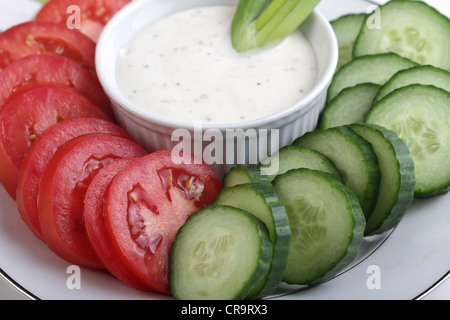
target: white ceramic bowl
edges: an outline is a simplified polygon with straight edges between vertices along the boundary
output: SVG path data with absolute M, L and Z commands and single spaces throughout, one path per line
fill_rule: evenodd
M 325 105 L 327 91 L 336 67 L 338 56 L 338 45 L 333 29 L 325 17 L 316 10 L 300 27 L 315 51 L 318 64 L 318 75 L 314 88 L 296 104 L 278 113 L 257 120 L 225 125 L 212 125 L 199 127 L 199 124 L 179 122 L 149 114 L 133 105 L 121 94 L 116 79 L 116 63 L 119 51 L 136 35 L 151 23 L 171 14 L 194 7 L 213 5 L 237 5 L 238 0 L 135 0 L 117 13 L 104 29 L 97 44 L 96 59 L 96 67 L 99 78 L 112 103 L 119 124 L 123 127 L 149 152 L 157 150 L 174 148 L 181 140 L 172 141 L 174 129 L 182 129 L 190 134 L 192 152 L 212 166 L 220 178 L 233 165 L 251 165 L 269 155 L 280 147 L 290 144 L 294 139 L 316 127 L 319 116 Z M 237 143 L 237 139 L 232 147 L 233 156 L 230 151 L 230 145 L 224 145 L 222 162 L 207 158 L 202 152 L 210 142 L 204 140 L 203 133 L 210 129 L 225 135 L 226 130 L 236 130 L 240 129 L 245 142 Z M 248 150 L 252 143 L 264 143 L 263 139 L 267 142 L 267 148 L 258 148 L 256 158 L 252 156 L 254 152 Z

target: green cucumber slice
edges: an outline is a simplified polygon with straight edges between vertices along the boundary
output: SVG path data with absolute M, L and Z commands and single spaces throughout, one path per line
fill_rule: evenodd
M 366 122 L 376 124 L 387 128 L 395 132 L 405 141 L 409 148 L 415 164 L 416 185 L 415 196 L 430 196 L 447 192 L 450 187 L 450 93 L 434 86 L 414 84 L 396 90 L 389 94 L 374 105 L 368 115 Z
M 394 52 L 400 55 L 408 58 L 422 65 L 428 64 L 436 66 L 450 71 L 450 20 L 432 7 L 422 1 L 398 0 L 394 1 L 390 1 L 380 7 L 379 15 L 381 28 L 374 28 L 362 27 L 354 46 L 354 57 L 386 52 Z
M 279 285 L 282 279 L 282 275 L 286 267 L 286 262 L 289 250 L 289 244 L 291 235 L 288 218 L 285 208 L 280 203 L 273 187 L 271 183 L 258 183 L 254 184 L 242 184 L 224 188 L 220 192 L 214 202 L 220 205 L 226 205 L 242 209 L 254 215 L 262 221 L 263 221 L 268 229 L 273 245 L 273 256 L 271 266 L 268 272 L 257 284 L 250 292 L 249 298 L 264 297 L 273 294 Z
M 381 54 L 370 55 L 355 57 L 348 63 L 340 68 L 331 82 L 328 92 L 328 103 L 345 88 L 354 86 L 363 83 L 374 83 L 382 86 L 385 83 L 396 73 L 401 70 L 417 66 L 418 64 L 406 58 L 400 56 L 394 53 L 385 53 Z
M 382 86 L 374 99 L 374 103 L 377 102 L 396 89 L 409 85 L 414 84 L 433 85 L 450 92 L 450 72 L 433 66 L 428 65 L 426 66 L 418 66 L 403 70 L 400 71 L 393 76 L 387 83 Z
M 337 70 L 343 65 L 349 62 L 353 57 L 353 50 L 354 44 L 362 26 L 362 25 L 366 18 L 366 14 L 360 13 L 356 14 L 348 14 L 340 17 L 330 22 L 331 25 L 336 35 L 338 43 L 339 51 L 339 57 L 337 66 Z
M 308 285 L 325 281 L 340 272 L 354 260 L 362 243 L 365 224 L 365 220 L 357 197 L 350 189 L 329 175 L 320 171 L 303 168 L 292 170 L 276 177 L 273 184 L 281 202 L 286 208 L 288 214 L 292 235 L 286 270 L 283 277 L 284 281 L 291 284 Z
M 375 205 L 379 189 L 380 175 L 378 160 L 370 143 L 346 127 L 342 126 L 333 128 L 316 130 L 305 134 L 294 141 L 292 145 L 310 148 L 322 153 L 330 160 L 340 173 L 346 185 L 355 192 L 359 199 L 361 206 L 367 220 Z
M 289 145 L 284 147 L 283 147 L 269 157 L 262 161 L 260 165 L 261 171 L 267 174 L 267 175 L 271 181 L 277 176 L 290 170 L 300 168 L 306 168 L 319 170 L 327 173 L 339 180 L 343 180 L 339 172 L 331 162 L 321 153 L 313 149 Z M 277 172 L 270 172 L 272 167 L 278 167 Z
M 272 245 L 267 228 L 261 221 L 246 211 L 233 207 L 217 205 L 211 205 L 191 215 L 177 233 L 170 254 L 170 282 L 172 295 L 178 300 L 233 300 L 244 299 L 260 278 L 266 274 L 269 268 L 272 257 Z
M 351 87 L 345 88 L 334 98 L 327 104 L 321 117 L 319 128 L 323 129 L 355 123 L 364 122 L 369 111 L 373 103 L 373 99 L 377 95 L 380 85 L 372 83 L 362 83 Z
M 378 198 L 374 209 L 367 222 L 365 232 L 365 236 L 379 234 L 396 227 L 413 201 L 415 188 L 415 181 L 414 162 L 406 143 L 394 132 L 383 127 L 371 124 L 361 124 L 353 124 L 349 126 L 355 132 L 371 143 L 377 156 L 380 168 L 381 177 Z
M 253 183 L 265 183 L 270 182 L 269 178 L 258 168 L 250 167 L 233 167 L 224 174 L 223 181 L 222 180 L 223 187 L 228 187 L 240 184 Z

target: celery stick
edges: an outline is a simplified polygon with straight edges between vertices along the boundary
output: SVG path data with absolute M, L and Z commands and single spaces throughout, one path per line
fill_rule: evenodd
M 281 15 L 282 13 L 280 10 L 280 16 L 277 14 L 274 18 L 278 17 L 279 21 L 278 25 L 273 29 L 269 29 L 266 36 L 264 31 L 266 27 L 262 29 L 258 35 L 258 37 L 262 37 L 265 44 L 271 41 L 284 38 L 297 29 L 300 25 L 312 12 L 315 7 L 321 0 L 305 0 L 295 1 L 295 0 L 290 2 L 295 3 L 295 7 L 292 9 L 285 15 Z
M 241 0 L 234 17 L 232 27 L 232 44 L 236 51 L 241 52 L 261 47 L 273 41 L 283 39 L 299 27 L 304 20 L 309 16 L 320 1 L 321 0 L 273 0 L 268 4 L 269 1 L 263 1 Z
M 257 39 L 257 43 L 260 43 L 262 45 L 271 41 L 269 38 L 273 40 L 279 39 L 270 36 L 277 30 L 279 30 L 280 26 L 286 18 L 287 19 L 290 15 L 297 14 L 295 10 L 300 3 L 306 0 L 288 0 L 279 10 L 265 25 L 255 36 Z M 291 30 L 286 30 L 287 33 L 286 36 L 296 29 L 295 27 Z M 284 36 L 280 37 L 284 39 Z M 299 10 L 296 11 L 299 13 Z
M 231 34 L 233 47 L 238 51 L 245 51 L 245 46 L 250 44 L 254 40 L 254 33 L 251 28 L 254 28 L 254 22 L 257 17 L 263 12 L 270 0 L 241 0 L 238 5 L 232 22 Z
M 271 2 L 267 8 L 258 16 L 255 22 L 255 25 L 257 30 L 261 30 L 264 25 L 273 17 L 288 0 L 276 0 Z

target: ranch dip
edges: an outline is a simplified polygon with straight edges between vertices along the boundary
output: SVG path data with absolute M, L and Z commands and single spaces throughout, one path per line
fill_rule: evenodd
M 236 7 L 224 6 L 213 6 L 192 9 L 178 13 L 151 24 L 124 47 L 120 52 L 117 63 L 117 72 L 118 84 L 123 96 L 137 107 L 144 109 L 149 113 L 176 121 L 215 124 L 237 123 L 256 119 L 276 113 L 293 105 L 309 92 L 317 79 L 316 56 L 311 46 L 302 33 L 298 30 L 279 43 L 268 48 L 242 53 L 235 51 L 231 44 L 230 27 Z

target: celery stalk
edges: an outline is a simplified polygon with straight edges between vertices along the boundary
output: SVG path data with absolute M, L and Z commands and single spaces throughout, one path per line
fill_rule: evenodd
M 248 46 L 253 47 L 258 45 L 251 42 L 255 41 L 254 34 L 252 30 L 254 27 L 254 22 L 259 15 L 263 12 L 270 0 L 240 0 L 235 13 L 232 23 L 231 32 L 231 36 L 233 47 L 238 51 L 246 51 L 245 47 Z
M 273 41 L 283 39 L 299 27 L 304 20 L 309 16 L 320 1 L 318 0 L 241 0 L 237 8 L 232 25 L 232 44 L 236 51 L 241 52 L 261 47 Z
M 289 1 L 290 0 L 282 0 L 278 1 L 272 1 L 269 5 L 257 18 L 255 22 L 256 29 L 259 30 L 269 21 L 282 7 L 285 3 Z

